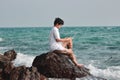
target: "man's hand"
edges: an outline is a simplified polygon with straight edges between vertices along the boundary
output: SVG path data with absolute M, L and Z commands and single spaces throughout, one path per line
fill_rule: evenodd
M 71 41 L 72 39 L 72 37 L 67 37 L 69 38 L 65 38 L 67 42 Z

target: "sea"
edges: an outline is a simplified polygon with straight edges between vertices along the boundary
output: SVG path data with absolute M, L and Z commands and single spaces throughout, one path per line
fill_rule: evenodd
M 93 75 L 108 79 L 109 80 L 120 80 L 120 26 L 75 26 L 67 27 L 63 26 L 59 31 L 60 31 L 61 38 L 70 37 L 72 37 L 73 41 L 73 50 L 78 62 L 85 65 L 86 67 L 90 69 L 90 71 Z M 49 34 L 52 27 L 46 27 L 42 26 L 44 27 L 14 27 L 0 28 L 0 54 L 2 54 L 6 51 L 13 49 L 17 52 L 17 57 L 13 62 L 15 66 L 25 65 L 29 67 L 32 65 L 33 60 L 36 56 L 41 54 L 46 53 L 49 51 Z

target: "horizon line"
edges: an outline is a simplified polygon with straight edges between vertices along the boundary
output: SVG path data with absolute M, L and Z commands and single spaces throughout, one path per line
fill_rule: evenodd
M 95 25 L 91 26 L 87 25 L 80 26 L 76 25 L 78 26 L 69 26 L 65 25 L 65 26 L 63 24 L 63 27 L 116 27 L 120 27 L 120 25 L 113 25 L 115 26 L 111 25 L 100 25 L 102 26 Z M 33 27 L 31 28 L 36 27 L 53 27 L 51 26 L 0 26 L 0 28 L 25 28 L 30 27 L 28 28 Z

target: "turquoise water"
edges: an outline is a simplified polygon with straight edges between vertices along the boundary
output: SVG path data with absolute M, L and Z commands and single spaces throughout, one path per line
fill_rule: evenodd
M 85 64 L 85 66 L 91 69 L 91 73 L 97 76 L 100 76 L 106 78 L 110 80 L 120 80 L 120 27 L 116 27 L 112 26 L 114 27 L 64 27 L 60 29 L 61 38 L 68 37 L 72 37 L 73 39 L 73 44 L 74 48 L 73 49 L 79 63 Z M 31 66 L 33 60 L 35 56 L 40 54 L 45 53 L 49 51 L 48 41 L 49 33 L 51 29 L 51 27 L 32 27 L 30 28 L 0 28 L 0 53 L 2 53 L 6 51 L 11 49 L 15 49 L 15 50 L 18 54 L 17 58 L 14 62 L 15 65 L 24 65 Z

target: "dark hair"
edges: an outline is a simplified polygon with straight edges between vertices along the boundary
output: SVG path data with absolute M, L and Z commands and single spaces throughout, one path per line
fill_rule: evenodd
M 55 18 L 54 25 L 54 26 L 57 25 L 55 24 L 64 25 L 64 22 L 61 18 L 57 17 L 59 18 Z

